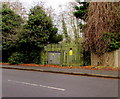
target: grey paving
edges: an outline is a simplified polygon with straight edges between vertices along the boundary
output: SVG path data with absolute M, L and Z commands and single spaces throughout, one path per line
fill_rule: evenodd
M 71 74 L 76 74 L 80 75 L 78 74 L 85 75 L 94 76 L 109 77 L 114 77 L 112 78 L 116 77 L 119 78 L 120 77 L 119 73 L 120 74 L 118 71 L 114 71 L 100 70 L 94 70 L 80 69 L 67 69 L 61 68 L 47 67 L 32 66 L 25 66 L 11 65 L 1 65 L 1 67 L 6 68 L 20 69 L 31 70 L 41 71 L 50 72 L 66 73 Z

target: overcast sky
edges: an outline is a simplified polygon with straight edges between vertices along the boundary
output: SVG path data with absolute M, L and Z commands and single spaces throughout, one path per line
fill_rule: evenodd
M 70 2 L 74 1 L 75 3 L 75 0 L 18 0 L 22 2 L 23 2 L 23 3 L 26 9 L 27 8 L 28 9 L 32 7 L 32 5 L 33 7 L 35 3 L 36 4 L 41 1 L 44 2 L 45 2 L 45 6 L 50 7 L 50 6 L 54 9 L 57 9 L 59 6 L 60 5 L 64 6 L 68 4 Z M 57 11 L 58 10 L 56 10 L 56 11 Z
M 69 5 L 69 2 L 76 2 L 76 0 L 0 0 L 0 1 L 4 1 L 2 2 L 6 1 L 10 1 L 14 2 L 15 1 L 19 1 L 23 3 L 23 5 L 26 9 L 27 10 L 31 8 L 33 6 L 39 2 L 41 2 L 41 1 L 45 3 L 45 7 L 47 7 L 47 8 L 51 6 L 54 10 L 55 8 L 56 13 L 59 13 L 59 10 L 58 9 L 60 4 L 62 6 L 62 10 L 66 10 L 65 5 Z M 83 2 L 85 0 L 79 0 Z
M 74 0 L 18 0 L 24 2 L 28 5 L 31 6 L 34 2 L 38 3 L 37 2 L 41 1 L 45 2 L 48 6 L 53 6 L 51 7 L 55 8 L 59 5 L 64 5 L 69 2 L 72 1 L 76 1 Z

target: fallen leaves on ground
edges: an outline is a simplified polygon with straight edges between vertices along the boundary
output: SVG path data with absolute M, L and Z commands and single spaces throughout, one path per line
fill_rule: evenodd
M 58 65 L 44 64 L 15 64 L 15 66 L 36 66 L 47 67 L 60 68 L 71 69 L 75 69 L 75 68 L 79 69 L 83 69 L 96 70 L 101 70 L 114 71 L 120 71 L 120 68 L 109 66 L 62 66 Z M 10 65 L 12 64 L 6 63 L 0 63 L 1 64 L 6 65 Z

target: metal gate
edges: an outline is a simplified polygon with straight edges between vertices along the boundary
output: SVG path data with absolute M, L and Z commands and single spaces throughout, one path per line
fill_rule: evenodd
M 61 52 L 51 51 L 49 51 L 48 54 L 48 64 L 61 64 Z
M 41 52 L 41 63 L 44 64 L 52 64 L 64 66 L 83 66 L 84 62 L 86 62 L 86 60 L 84 58 L 83 52 L 83 48 L 81 43 L 79 44 L 69 43 L 71 44 L 49 44 L 45 47 L 43 52 Z

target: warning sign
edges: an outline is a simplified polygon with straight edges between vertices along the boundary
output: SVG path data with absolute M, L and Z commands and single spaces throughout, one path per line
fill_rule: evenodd
M 71 49 L 69 52 L 69 55 L 73 55 L 73 53 Z

